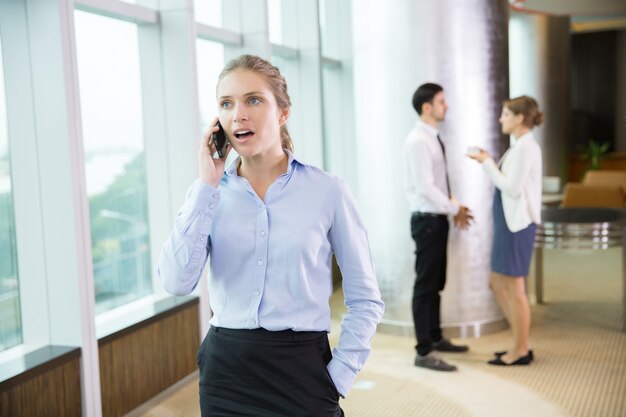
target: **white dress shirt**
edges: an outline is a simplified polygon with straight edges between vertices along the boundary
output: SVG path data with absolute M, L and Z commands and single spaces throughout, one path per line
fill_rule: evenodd
M 406 138 L 403 149 L 404 176 L 405 182 L 405 192 L 412 212 L 424 212 L 451 215 L 456 215 L 459 210 L 459 205 L 453 199 L 449 198 L 449 192 L 446 179 L 447 167 L 443 151 L 437 137 L 438 131 L 433 127 L 419 120 Z
M 329 300 L 332 295 L 331 262 L 333 253 L 341 269 L 343 291 L 348 312 L 343 319 L 339 343 L 328 366 L 328 371 L 339 393 L 345 396 L 369 354 L 371 341 L 384 310 L 372 262 L 366 230 L 351 192 L 343 181 L 315 167 L 301 163 L 287 150 L 289 158 L 288 170 L 268 188 L 264 201 L 260 199 L 247 180 L 237 174 L 238 158 L 229 166 L 217 189 L 197 179 L 190 188 L 185 202 L 178 214 L 174 227 L 161 253 L 158 272 L 167 291 L 177 295 L 189 294 L 198 283 L 208 256 L 210 260 L 209 296 L 213 315 L 211 325 L 234 329 L 253 329 L 261 327 L 271 331 L 290 329 L 296 331 L 330 331 L 330 311 Z
M 542 162 L 541 150 L 530 131 L 517 139 L 513 138 L 512 145 L 502 158 L 501 171 L 491 157 L 483 162 L 483 166 L 496 187 L 501 190 L 502 201 L 505 220 L 510 231 L 514 233 L 524 229 L 532 223 L 541 224 Z

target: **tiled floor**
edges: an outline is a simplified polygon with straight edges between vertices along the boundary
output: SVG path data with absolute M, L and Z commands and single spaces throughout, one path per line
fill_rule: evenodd
M 509 343 L 508 330 L 478 338 L 462 340 L 472 346 L 468 354 L 446 354 L 446 359 L 458 365 L 460 370 L 455 373 L 441 373 L 412 367 L 414 341 L 407 337 L 379 334 L 374 338 L 372 354 L 349 395 L 341 404 L 347 416 L 369 417 L 438 416 L 525 416 L 626 417 L 626 333 L 620 332 L 622 312 L 621 249 L 583 252 L 553 250 L 545 258 L 545 304 L 532 306 L 533 322 L 531 334 L 536 360 L 531 366 L 506 368 L 489 366 L 485 363 L 495 350 L 506 348 Z M 193 378 L 174 392 L 136 410 L 133 416 L 168 417 L 198 416 L 197 379 Z M 334 320 L 330 343 L 336 342 L 339 331 L 339 320 Z M 332 314 L 338 318 L 342 312 L 335 309 Z

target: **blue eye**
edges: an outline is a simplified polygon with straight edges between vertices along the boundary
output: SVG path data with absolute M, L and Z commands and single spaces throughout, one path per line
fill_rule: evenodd
M 261 100 L 259 98 L 255 97 L 251 97 L 249 101 L 250 104 L 256 105 L 261 103 Z
M 222 108 L 226 109 L 230 109 L 232 107 L 232 103 L 231 103 L 227 101 L 226 101 L 221 104 Z

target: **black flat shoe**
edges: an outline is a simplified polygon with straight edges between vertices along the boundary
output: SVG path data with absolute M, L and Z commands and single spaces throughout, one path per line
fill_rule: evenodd
M 527 365 L 529 365 L 530 364 L 532 360 L 529 353 L 525 356 L 519 358 L 513 362 L 509 363 L 502 361 L 501 356 L 497 356 L 497 357 L 487 362 L 491 365 L 502 366 Z
M 494 352 L 494 355 L 499 358 L 507 353 L 507 351 L 496 351 L 498 352 Z M 528 353 L 528 357 L 529 356 L 531 361 L 535 360 L 534 359 L 533 349 L 529 349 Z

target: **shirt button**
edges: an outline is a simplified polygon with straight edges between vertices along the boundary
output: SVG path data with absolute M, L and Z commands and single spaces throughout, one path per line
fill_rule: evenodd
M 265 235 L 265 232 L 263 231 L 262 231 L 258 234 L 262 237 L 266 236 Z
M 210 203 L 209 205 L 209 209 L 210 207 L 211 209 L 215 207 L 215 204 L 214 203 Z
M 217 194 L 213 194 L 212 197 L 213 199 L 217 199 Z
M 263 265 L 263 260 L 261 259 L 259 259 L 257 263 L 260 267 L 261 266 Z
M 253 319 L 250 320 L 252 321 L 250 321 L 252 325 L 255 325 L 256 323 L 257 322 Z
M 260 292 L 257 288 L 257 291 L 256 289 L 254 293 L 257 297 L 260 293 Z

